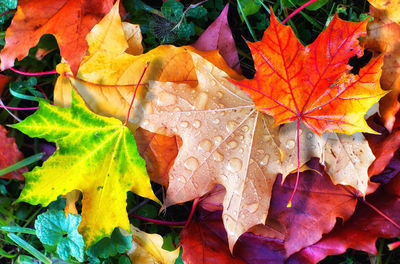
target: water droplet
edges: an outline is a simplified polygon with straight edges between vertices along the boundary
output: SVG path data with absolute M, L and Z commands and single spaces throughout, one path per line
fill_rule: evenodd
M 194 181 L 193 185 L 197 190 L 199 188 L 199 184 L 195 182 Z
M 293 149 L 295 146 L 295 142 L 293 140 L 289 140 L 288 142 L 287 140 L 286 147 L 286 148 L 291 149 Z
M 235 121 L 228 121 L 226 125 L 226 128 L 228 132 L 230 132 L 236 128 L 237 124 Z
M 216 118 L 217 119 L 213 119 L 212 122 L 215 124 L 219 124 L 220 123 L 220 119 Z
M 233 159 L 229 160 L 228 165 L 228 170 L 232 172 L 239 172 L 237 171 L 241 170 L 242 166 L 242 161 L 240 159 L 236 158 L 231 158 Z
M 301 129 L 299 129 L 299 135 L 301 136 L 303 134 L 303 130 Z
M 221 136 L 217 136 L 214 138 L 214 142 L 217 144 L 220 144 L 222 142 L 223 138 Z
M 211 150 L 212 146 L 212 142 L 210 140 L 204 139 L 206 140 L 202 140 L 199 145 L 199 148 L 203 150 L 204 151 L 209 152 Z
M 172 94 L 164 92 L 160 92 L 157 99 L 157 104 L 160 106 L 167 106 L 176 104 L 177 100 L 176 96 Z
M 312 133 L 308 133 L 307 135 L 307 139 L 311 139 L 313 136 L 313 134 Z
M 229 142 L 228 145 L 229 149 L 235 149 L 238 145 L 238 143 L 234 140 L 233 140 Z
M 249 131 L 249 127 L 246 125 L 245 124 L 242 128 L 242 131 L 245 132 Z
M 148 121 L 147 119 L 143 121 L 143 125 L 146 126 L 148 126 L 150 124 L 149 119 Z
M 243 134 L 242 136 L 241 134 L 239 137 L 240 140 L 243 140 L 244 138 Z
M 193 171 L 197 169 L 199 165 L 199 163 L 197 159 L 193 157 L 191 157 L 187 159 L 184 164 L 185 168 L 191 171 Z
M 185 121 L 184 121 L 180 123 L 180 127 L 185 128 L 187 128 L 189 125 L 189 123 Z
M 239 151 L 241 153 L 245 152 L 244 151 L 243 148 L 240 148 Z
M 220 153 L 216 151 L 213 153 L 213 156 L 214 160 L 220 162 L 224 160 L 224 156 Z
M 255 213 L 259 207 L 259 204 L 256 202 L 249 204 L 246 206 L 247 210 L 251 213 Z
M 260 163 L 261 165 L 265 165 L 269 163 L 268 162 L 270 157 L 268 154 L 266 154 L 263 159 L 262 159 Z
M 201 121 L 199 120 L 195 120 L 193 124 L 193 127 L 196 128 L 200 128 L 201 126 Z
M 267 134 L 266 133 L 263 137 L 265 142 L 269 142 L 272 138 L 272 136 Z
M 221 92 L 219 91 L 216 93 L 218 98 L 221 99 L 222 98 L 224 94 Z
M 205 93 L 201 93 L 196 97 L 195 104 L 196 109 L 200 110 L 204 110 L 206 107 L 208 100 L 208 95 Z
M 360 159 L 356 156 L 354 156 L 353 159 L 353 163 L 359 163 L 360 161 Z

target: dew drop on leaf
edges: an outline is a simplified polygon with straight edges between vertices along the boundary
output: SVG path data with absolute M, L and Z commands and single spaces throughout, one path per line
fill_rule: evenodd
M 199 163 L 197 159 L 193 157 L 191 157 L 187 159 L 184 164 L 185 168 L 191 171 L 193 171 L 197 169 L 199 165 Z
M 224 160 L 224 156 L 220 153 L 216 151 L 213 153 L 213 156 L 214 160 L 220 162 Z
M 196 128 L 200 128 L 201 126 L 201 121 L 199 120 L 195 120 L 193 124 L 193 127 Z
M 231 158 L 233 159 L 229 160 L 228 165 L 228 170 L 232 172 L 239 172 L 237 171 L 241 170 L 242 166 L 242 161 L 240 159 L 236 158 Z
M 204 151 L 207 152 L 209 152 L 211 150 L 212 146 L 212 142 L 210 140 L 206 139 L 204 140 L 202 140 L 199 145 L 199 148 Z

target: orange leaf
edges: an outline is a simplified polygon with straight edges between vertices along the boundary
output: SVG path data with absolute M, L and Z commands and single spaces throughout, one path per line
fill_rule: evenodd
M 381 73 L 382 57 L 374 58 L 356 75 L 350 73 L 351 66 L 347 64 L 348 60 L 355 55 L 362 55 L 363 50 L 358 41 L 358 37 L 364 35 L 367 22 L 353 23 L 344 21 L 335 16 L 327 28 L 311 45 L 304 47 L 298 40 L 290 27 L 281 25 L 273 14 L 270 25 L 261 41 L 253 43 L 248 42 L 256 66 L 256 74 L 253 80 L 232 81 L 251 96 L 256 105 L 257 109 L 273 116 L 277 125 L 297 120 L 303 121 L 308 128 L 320 135 L 326 131 L 350 134 L 358 131 L 374 133 L 364 119 L 365 112 L 386 93 L 379 87 L 379 80 Z
M 1 53 L 1 70 L 13 67 L 15 58 L 22 60 L 28 53 L 30 48 L 36 45 L 43 34 L 53 34 L 57 40 L 60 49 L 61 55 L 69 64 L 73 72 L 76 72 L 81 61 L 88 47 L 85 37 L 89 32 L 110 10 L 113 4 L 113 0 L 100 1 L 94 0 L 86 0 L 82 1 L 76 0 L 22 0 L 18 2 L 17 11 L 10 26 L 6 32 L 6 44 Z

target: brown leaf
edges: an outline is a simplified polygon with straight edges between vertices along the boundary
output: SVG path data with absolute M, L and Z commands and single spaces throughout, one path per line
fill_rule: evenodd
M 267 215 L 272 187 L 277 174 L 281 169 L 281 154 L 274 140 L 277 135 L 278 127 L 272 128 L 272 118 L 255 110 L 253 102 L 241 90 L 226 79 L 227 74 L 196 54 L 192 54 L 199 84 L 196 88 L 183 84 L 156 82 L 151 83 L 147 97 L 147 108 L 141 127 L 149 130 L 167 135 L 179 135 L 183 142 L 173 166 L 170 171 L 170 184 L 167 191 L 166 206 L 191 200 L 204 195 L 217 184 L 223 185 L 227 191 L 223 202 L 224 206 L 223 219 L 228 235 L 230 250 L 239 236 L 254 225 L 264 223 Z
M 4 89 L 11 79 L 11 77 L 4 75 L 0 74 L 0 95 L 1 95 Z
M 11 165 L 23 159 L 23 155 L 18 149 L 15 143 L 14 138 L 7 137 L 7 131 L 4 127 L 0 125 L 0 170 L 6 168 Z M 0 178 L 11 179 L 24 180 L 23 174 L 29 170 L 25 167 L 17 170 L 1 176 Z
M 377 53 L 384 53 L 384 61 L 382 69 L 382 75 L 380 81 L 382 88 L 386 90 L 390 90 L 392 91 L 380 100 L 380 112 L 384 120 L 385 127 L 390 131 L 392 130 L 396 114 L 400 108 L 400 104 L 398 100 L 398 97 L 400 93 L 400 62 L 398 59 L 400 55 L 399 34 L 400 36 L 400 25 L 387 19 L 386 12 L 370 7 L 370 13 L 374 16 L 374 20 L 368 23 L 368 34 L 365 41 L 365 47 Z
M 6 32 L 6 44 L 1 53 L 1 69 L 4 70 L 13 66 L 15 58 L 22 60 L 28 53 L 30 48 L 36 45 L 43 34 L 53 34 L 57 40 L 60 48 L 61 55 L 70 65 L 73 72 L 76 72 L 81 61 L 88 47 L 85 38 L 91 29 L 108 13 L 112 6 L 113 0 L 100 1 L 94 0 L 86 0 L 82 1 L 74 0 L 19 0 L 17 11 L 10 26 Z

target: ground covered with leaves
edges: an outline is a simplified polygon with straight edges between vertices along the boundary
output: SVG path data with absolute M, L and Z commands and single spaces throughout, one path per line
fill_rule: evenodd
M 291 263 L 400 263 L 400 158 L 399 154 L 400 142 L 400 47 L 397 43 L 400 32 L 400 5 L 397 1 L 269 0 L 206 1 L 76 0 L 5 0 L 0 2 L 0 68 L 0 263 Z

